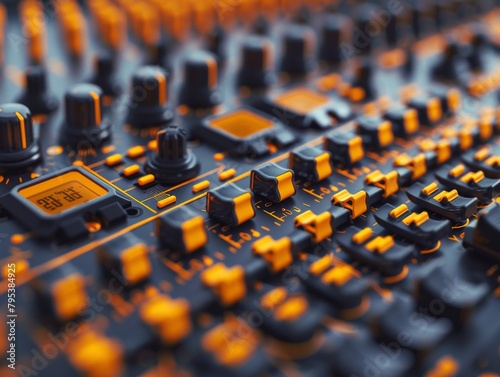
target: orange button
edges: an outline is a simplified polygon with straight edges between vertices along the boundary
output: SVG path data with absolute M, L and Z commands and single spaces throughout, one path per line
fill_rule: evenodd
M 157 208 L 161 209 L 176 202 L 176 196 L 172 195 L 173 196 L 170 196 L 157 202 Z
M 106 159 L 106 165 L 111 167 L 119 164 L 122 162 L 122 155 L 120 154 L 113 154 L 115 155 L 108 156 Z
M 139 186 L 143 187 L 147 185 L 151 184 L 155 181 L 155 177 L 153 174 L 149 174 L 144 176 L 143 176 L 138 179 L 137 182 Z
M 137 158 L 143 156 L 147 149 L 142 146 L 135 146 L 130 148 L 129 148 L 127 152 L 127 156 L 130 158 Z
M 140 169 L 139 165 L 132 165 L 125 168 L 124 167 L 123 174 L 124 176 L 129 177 L 139 173 Z

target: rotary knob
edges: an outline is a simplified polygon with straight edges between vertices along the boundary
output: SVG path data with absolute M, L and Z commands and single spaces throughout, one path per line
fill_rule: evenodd
M 129 97 L 127 123 L 137 128 L 154 127 L 162 127 L 168 124 L 172 120 L 174 115 L 168 104 L 168 96 L 167 73 L 161 68 L 157 66 L 143 66 L 132 77 L 131 89 Z
M 385 21 L 377 21 L 375 17 L 381 13 L 381 9 L 377 6 L 371 3 L 366 2 L 361 4 L 355 9 L 354 16 L 354 21 L 355 25 L 353 32 L 353 40 L 352 42 L 356 52 L 358 52 L 362 55 L 370 55 L 377 42 L 378 42 L 377 37 L 378 33 L 373 33 L 374 26 L 382 22 L 387 26 Z
M 411 20 L 413 33 L 415 38 L 419 39 L 425 36 L 426 34 L 435 30 L 435 20 L 433 20 L 432 9 L 429 2 L 414 2 L 411 6 Z
M 208 33 L 206 42 L 206 46 L 207 50 L 213 53 L 216 57 L 218 64 L 219 68 L 223 66 L 225 62 L 226 58 L 226 53 L 225 49 L 226 41 L 226 37 L 224 29 L 220 26 L 216 26 Z
M 388 10 L 386 15 L 387 17 L 387 21 L 385 25 L 385 39 L 387 44 L 391 49 L 397 47 L 403 40 L 411 35 L 411 25 L 410 27 L 411 15 L 409 9 L 402 7 L 404 8 L 397 11 L 394 9 Z
M 300 75 L 305 74 L 313 70 L 314 66 L 315 33 L 310 27 L 302 25 L 292 25 L 290 29 L 287 32 L 284 39 L 284 53 L 281 62 L 281 71 L 294 75 Z
M 0 105 L 0 173 L 20 170 L 35 164 L 41 157 L 39 145 L 35 140 L 32 121 L 32 117 L 29 109 L 25 105 L 14 103 Z
M 361 88 L 364 92 L 364 98 L 367 100 L 372 100 L 375 96 L 375 91 L 373 81 L 373 72 L 374 70 L 372 61 L 368 58 L 364 57 L 359 60 L 359 65 L 356 67 L 354 80 L 352 86 L 354 87 Z
M 114 74 L 116 66 L 116 61 L 112 54 L 108 53 L 100 53 L 95 56 L 93 64 L 94 64 L 94 73 L 90 81 L 92 83 L 98 86 L 102 89 L 104 95 L 113 98 L 117 97 L 122 91 L 122 87 L 116 78 Z
M 184 74 L 183 83 L 180 94 L 180 104 L 185 105 L 191 108 L 211 108 L 221 103 L 221 97 L 217 87 L 218 77 L 216 57 L 212 53 L 201 51 L 195 51 L 188 55 L 184 63 Z
M 151 66 L 156 66 L 160 67 L 166 71 L 169 75 L 173 73 L 173 68 L 170 61 L 171 51 L 174 44 L 169 38 L 161 38 L 156 42 L 147 46 L 147 52 L 146 65 Z
M 183 129 L 172 125 L 158 131 L 156 138 L 157 150 L 151 153 L 145 166 L 145 171 L 154 175 L 157 181 L 166 184 L 176 184 L 195 177 L 200 172 L 200 165 L 195 155 L 188 151 L 186 134 Z
M 102 102 L 103 92 L 98 86 L 91 84 L 78 84 L 65 94 L 65 120 L 62 129 L 62 142 L 69 145 L 76 145 L 82 142 L 86 142 L 95 145 L 110 137 L 111 133 L 111 124 L 108 118 L 104 117 L 102 111 Z
M 267 19 L 261 15 L 259 15 L 252 24 L 251 29 L 252 32 L 259 35 L 264 35 L 268 34 L 269 30 L 269 23 Z
M 484 30 L 482 25 L 478 23 L 472 26 L 472 36 L 470 42 L 470 46 L 467 46 L 466 54 L 465 55 L 469 64 L 471 70 L 476 71 L 481 71 L 485 68 L 484 53 L 487 49 L 489 45 L 489 40 L 487 35 Z
M 457 21 L 456 12 L 454 1 L 446 0 L 436 0 L 433 2 L 434 8 L 433 17 L 437 26 L 438 30 L 441 30 L 453 23 Z
M 327 15 L 322 31 L 322 41 L 319 53 L 319 58 L 324 61 L 335 66 L 339 64 L 343 59 L 341 47 L 342 43 L 346 41 L 349 30 L 350 20 L 345 16 L 337 14 Z
M 25 72 L 25 83 L 26 85 L 25 90 L 17 100 L 17 102 L 21 103 L 28 107 L 32 112 L 34 116 L 39 115 L 48 115 L 57 109 L 58 105 L 58 101 L 56 97 L 51 94 L 48 90 L 46 72 L 44 68 L 40 66 L 30 66 Z
M 244 43 L 242 49 L 242 66 L 238 76 L 238 82 L 240 86 L 258 89 L 263 89 L 268 87 L 275 82 L 276 78 L 272 71 L 273 63 L 273 46 L 268 38 L 256 36 L 250 36 Z
M 434 77 L 440 80 L 451 81 L 457 81 L 461 83 L 467 83 L 470 77 L 470 73 L 468 70 L 468 64 L 462 53 L 462 46 L 451 37 L 448 39 L 442 56 L 434 67 L 432 72 Z

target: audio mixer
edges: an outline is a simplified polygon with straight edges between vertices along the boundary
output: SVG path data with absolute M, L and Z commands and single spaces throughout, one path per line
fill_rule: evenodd
M 0 343 L 2 376 L 72 377 L 167 376 L 500 377 L 500 2 L 492 0 L 81 0 L 7 0 L 0 3 Z

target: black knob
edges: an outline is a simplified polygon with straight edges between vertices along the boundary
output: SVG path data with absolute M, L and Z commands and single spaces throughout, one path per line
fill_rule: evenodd
M 347 57 L 342 54 L 341 44 L 347 41 L 347 35 L 349 28 L 350 20 L 345 16 L 338 14 L 331 14 L 326 17 L 325 20 L 322 31 L 322 40 L 319 55 L 319 59 L 336 66 Z
M 409 9 L 403 6 L 402 9 L 392 9 L 380 12 L 380 20 L 385 27 L 385 37 L 387 45 L 391 48 L 395 48 L 399 46 L 401 41 L 406 38 L 407 38 L 411 31 L 410 24 L 410 14 Z
M 75 145 L 84 142 L 89 143 L 94 146 L 109 137 L 111 133 L 111 124 L 108 118 L 103 116 L 102 108 L 103 94 L 102 90 L 98 86 L 91 84 L 78 84 L 65 94 L 65 120 L 62 129 L 62 140 L 64 144 Z
M 98 86 L 102 89 L 104 95 L 113 98 L 122 93 L 123 88 L 117 79 L 115 74 L 116 68 L 116 58 L 110 53 L 102 52 L 95 56 L 93 64 L 94 66 L 94 73 L 90 81 L 92 83 Z
M 476 48 L 488 47 L 489 45 L 489 38 L 482 24 L 478 23 L 472 26 L 472 29 L 473 35 L 471 39 L 471 44 Z
M 165 129 L 161 130 L 157 133 L 157 153 L 158 157 L 164 160 L 177 160 L 184 159 L 187 155 L 187 140 L 185 134 L 183 130 L 179 128 L 174 126 L 170 126 Z
M 354 13 L 355 26 L 353 30 L 353 46 L 355 50 L 364 55 L 370 54 L 378 36 L 380 33 L 380 27 L 378 21 L 373 18 L 380 13 L 380 9 L 375 5 L 368 3 L 364 3 L 357 7 Z
M 252 25 L 251 28 L 251 32 L 260 35 L 264 35 L 268 34 L 269 30 L 269 23 L 267 19 L 261 15 L 259 15 L 255 20 Z
M 416 60 L 415 53 L 410 49 L 409 48 L 406 52 L 406 59 L 404 64 L 402 68 L 403 73 L 406 78 L 410 77 L 413 75 L 415 66 L 416 64 Z
M 315 38 L 316 40 L 315 33 L 310 27 L 296 24 L 288 28 L 284 38 L 284 51 L 281 62 L 281 71 L 293 75 L 302 75 L 314 70 Z
M 437 30 L 441 30 L 455 21 L 457 17 L 454 11 L 454 3 L 449 0 L 434 0 L 434 17 L 436 24 Z
M 221 103 L 221 97 L 217 87 L 218 77 L 216 57 L 211 53 L 203 51 L 194 51 L 188 54 L 184 62 L 184 73 L 183 84 L 180 93 L 180 103 L 191 108 L 211 108 Z
M 432 10 L 428 2 L 413 2 L 411 7 L 412 21 L 412 27 L 414 36 L 418 39 L 423 37 L 426 34 L 433 32 L 435 29 L 435 23 L 433 19 Z
M 208 51 L 212 52 L 215 56 L 217 60 L 219 69 L 224 65 L 226 57 L 225 46 L 226 35 L 224 30 L 221 26 L 217 25 L 209 32 L 206 38 L 206 47 Z
M 169 61 L 169 56 L 173 43 L 170 39 L 166 38 L 160 38 L 157 42 L 147 46 L 147 56 L 146 65 L 158 66 L 162 68 L 167 72 L 167 77 L 171 74 L 173 70 L 171 65 Z
M 313 16 L 311 12 L 311 9 L 307 6 L 303 5 L 298 8 L 293 15 L 292 19 L 294 23 L 307 25 L 311 23 L 313 18 Z
M 161 68 L 157 66 L 143 66 L 133 75 L 128 105 L 129 110 L 126 122 L 136 128 L 154 127 L 152 126 L 161 127 L 167 125 L 173 118 L 174 114 L 167 104 L 168 100 L 168 96 L 167 73 Z
M 481 24 L 474 24 L 472 30 L 473 34 L 470 42 L 470 46 L 467 46 L 467 52 L 466 56 L 471 70 L 476 71 L 482 71 L 485 67 L 484 56 L 483 52 L 485 52 L 489 45 L 489 41 L 488 37 L 484 31 Z
M 396 46 L 398 41 L 398 27 L 399 21 L 396 15 L 397 14 L 391 13 L 389 18 L 385 27 L 385 34 L 387 45 L 392 48 Z
M 363 58 L 359 60 L 359 65 L 356 67 L 354 80 L 352 86 L 354 87 L 363 89 L 364 93 L 364 100 L 370 100 L 375 98 L 375 92 L 373 80 L 373 64 L 371 59 L 367 58 Z
M 457 81 L 463 84 L 468 82 L 470 75 L 468 71 L 468 67 L 467 62 L 462 53 L 461 47 L 453 38 L 449 37 L 444 51 L 440 59 L 434 67 L 432 72 L 434 77 L 441 80 L 450 81 Z
M 36 163 L 41 157 L 39 145 L 35 140 L 33 129 L 31 113 L 27 107 L 21 104 L 13 103 L 0 105 L 0 171 L 1 173 L 23 169 Z
M 241 69 L 238 76 L 238 81 L 239 85 L 257 89 L 261 88 L 263 89 L 268 87 L 274 83 L 276 78 L 272 70 L 273 68 L 273 47 L 271 42 L 267 37 L 253 36 L 248 36 L 242 47 L 242 56 Z
M 32 112 L 34 116 L 39 115 L 48 115 L 58 108 L 58 99 L 48 91 L 46 71 L 42 66 L 31 66 L 26 69 L 25 74 L 25 83 L 26 85 L 25 90 L 17 100 L 17 102 L 21 103 L 28 107 Z
M 157 181 L 164 184 L 176 184 L 195 177 L 200 172 L 200 166 L 195 155 L 187 150 L 187 139 L 184 130 L 176 126 L 172 125 L 158 131 L 156 138 L 157 150 L 151 153 L 145 166 L 145 171 L 154 175 Z

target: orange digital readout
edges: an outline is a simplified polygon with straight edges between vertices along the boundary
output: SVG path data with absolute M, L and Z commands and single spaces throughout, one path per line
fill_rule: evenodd
M 40 210 L 45 213 L 51 215 L 55 215 L 105 195 L 109 191 L 78 171 L 71 171 L 58 176 L 37 183 L 31 186 L 19 190 L 19 194 L 33 204 Z
M 230 113 L 230 114 L 217 118 L 210 121 L 210 126 L 228 134 L 235 138 L 241 139 L 252 136 L 254 134 L 273 127 L 274 123 L 272 121 L 247 110 L 241 109 Z
M 322 94 L 318 93 L 306 88 L 295 88 L 281 94 L 274 99 L 275 103 L 301 115 L 305 115 L 312 111 L 313 111 L 320 107 L 325 105 L 329 102 L 329 98 Z

